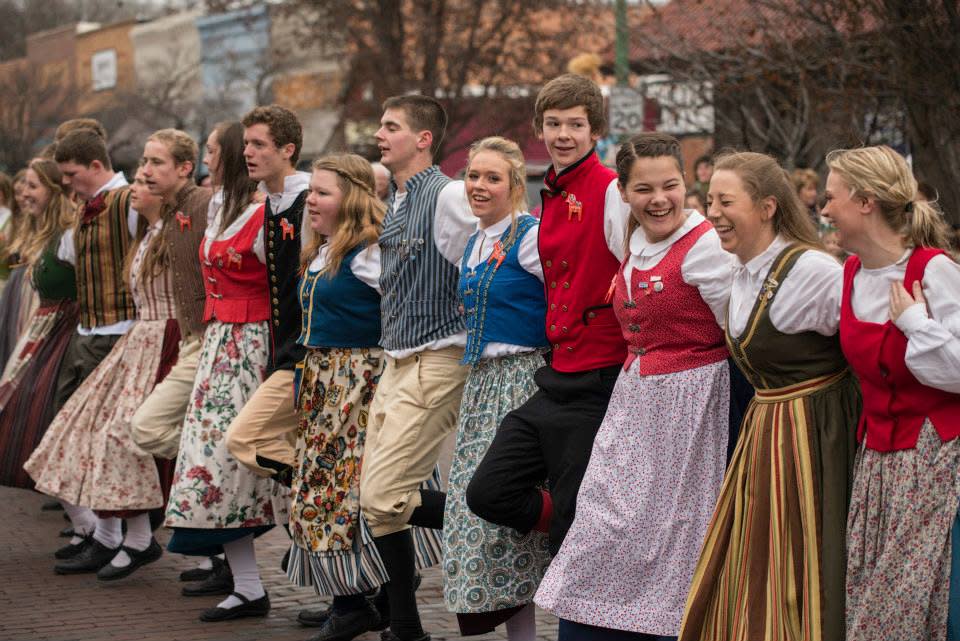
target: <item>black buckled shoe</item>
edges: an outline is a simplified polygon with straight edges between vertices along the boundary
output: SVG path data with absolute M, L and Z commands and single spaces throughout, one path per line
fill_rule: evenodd
M 188 597 L 215 595 L 228 595 L 233 592 L 234 586 L 232 573 L 227 563 L 222 563 L 216 567 L 207 579 L 184 586 L 181 591 L 182 595 Z
M 141 566 L 151 563 L 159 559 L 163 555 L 163 550 L 156 540 L 152 538 L 150 544 L 146 549 L 139 551 L 133 549 L 125 546 L 121 546 L 120 550 L 125 551 L 130 558 L 130 563 L 123 567 L 118 567 L 109 563 L 101 568 L 97 573 L 97 579 L 100 581 L 109 581 L 118 580 L 128 576 Z
M 211 568 L 204 569 L 202 568 L 195 568 L 188 570 L 182 571 L 179 576 L 180 582 L 195 582 L 204 581 L 217 572 L 218 569 L 226 563 L 217 556 L 209 557 L 212 563 Z
M 44 501 L 41 506 L 41 511 L 63 511 L 64 509 L 62 504 L 59 500 L 55 499 L 49 499 L 51 500 Z
M 76 533 L 72 526 L 68 526 L 59 531 L 58 536 L 62 538 L 71 538 L 76 535 Z
M 97 572 L 109 562 L 121 548 L 109 548 L 92 538 L 90 544 L 86 546 L 75 556 L 54 566 L 55 573 L 63 575 L 70 574 L 76 574 Z
M 235 592 L 231 594 L 242 601 L 241 605 L 231 608 L 214 607 L 206 610 L 201 613 L 199 619 L 204 622 L 214 622 L 230 620 L 245 617 L 258 617 L 267 616 L 270 610 L 270 603 L 268 595 L 266 591 L 263 597 L 252 601 L 240 594 Z
M 74 544 L 70 543 L 56 550 L 54 554 L 54 557 L 59 560 L 67 560 L 76 557 L 85 547 L 89 545 L 92 540 L 92 535 L 84 535 L 79 543 Z

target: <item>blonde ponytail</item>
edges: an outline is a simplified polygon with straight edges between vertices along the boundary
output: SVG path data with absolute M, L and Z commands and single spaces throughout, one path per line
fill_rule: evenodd
M 905 243 L 917 247 L 930 247 L 951 251 L 948 228 L 939 209 L 933 204 L 926 201 L 918 201 L 918 184 L 904 158 L 889 146 L 874 146 L 845 150 L 834 150 L 827 155 L 826 162 L 829 168 L 847 183 L 853 195 L 874 199 L 884 221 L 889 227 L 901 235 Z

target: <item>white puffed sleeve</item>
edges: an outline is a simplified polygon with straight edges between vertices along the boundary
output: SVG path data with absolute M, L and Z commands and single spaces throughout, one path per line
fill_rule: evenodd
M 699 238 L 686 254 L 681 269 L 684 282 L 698 288 L 701 296 L 713 313 L 719 326 L 723 327 L 732 284 L 734 265 L 730 254 L 724 251 L 721 247 L 719 238 L 715 230 L 711 229 Z
M 960 266 L 948 257 L 941 255 L 929 260 L 922 282 L 924 294 L 930 313 L 920 304 L 911 305 L 897 320 L 896 325 L 908 339 L 905 361 L 908 368 L 917 379 L 925 385 L 960 395 Z

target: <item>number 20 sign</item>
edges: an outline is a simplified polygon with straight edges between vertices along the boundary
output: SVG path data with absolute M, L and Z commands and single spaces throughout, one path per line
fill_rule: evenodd
M 644 127 L 644 98 L 640 92 L 630 87 L 612 87 L 609 102 L 609 112 L 610 134 L 615 135 L 626 135 L 641 132 Z

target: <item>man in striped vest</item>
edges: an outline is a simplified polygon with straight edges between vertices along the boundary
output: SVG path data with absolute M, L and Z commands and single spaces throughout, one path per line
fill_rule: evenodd
M 458 263 L 476 223 L 466 199 L 463 181 L 452 181 L 432 163 L 446 128 L 447 114 L 436 100 L 419 94 L 388 98 L 376 137 L 384 165 L 393 173 L 392 194 L 379 243 L 381 248 L 382 342 L 388 360 L 371 407 L 361 482 L 360 503 L 391 581 L 384 587 L 389 601 L 390 629 L 381 636 L 387 641 L 427 641 L 416 606 L 414 547 L 409 525 L 442 529 L 444 494 L 418 489 L 431 475 L 446 437 L 455 429 L 467 368 L 460 365 L 467 336 L 457 297 Z
M 62 173 L 65 186 L 70 187 L 81 204 L 76 227 L 63 235 L 57 254 L 60 259 L 75 265 L 80 318 L 80 323 L 67 348 L 58 378 L 55 402 L 59 409 L 105 357 L 137 318 L 134 303 L 123 276 L 124 260 L 137 230 L 139 216 L 129 208 L 129 189 L 123 173 L 113 172 L 101 128 L 76 128 L 56 144 L 55 159 Z M 69 545 L 57 552 L 61 562 L 55 567 L 58 573 L 96 572 L 115 557 L 123 540 L 120 518 L 98 518 L 90 509 L 64 503 L 76 535 Z

